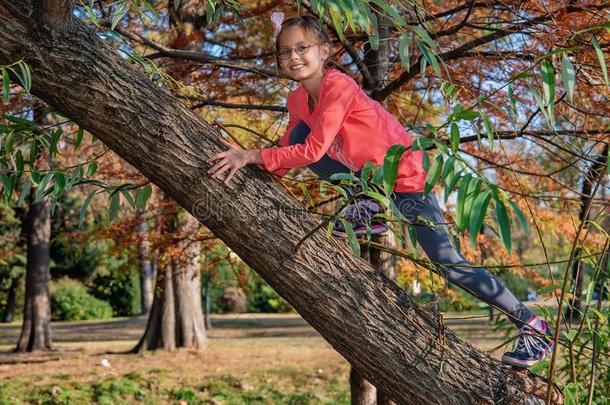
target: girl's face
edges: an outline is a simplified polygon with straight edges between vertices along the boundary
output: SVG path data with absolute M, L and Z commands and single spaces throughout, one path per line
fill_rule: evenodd
M 282 30 L 279 39 L 279 60 L 281 69 L 289 75 L 292 79 L 300 81 L 315 77 L 318 75 L 323 75 L 324 62 L 328 58 L 330 51 L 328 44 L 320 44 L 312 39 L 303 28 L 296 26 L 292 26 Z M 282 53 L 286 54 L 287 59 L 282 58 Z

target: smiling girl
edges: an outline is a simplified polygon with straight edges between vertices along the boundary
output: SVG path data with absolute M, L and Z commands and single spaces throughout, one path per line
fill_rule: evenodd
M 484 268 L 472 267 L 454 247 L 444 226 L 445 222 L 434 193 L 423 194 L 427 174 L 422 166 L 423 151 L 411 151 L 412 139 L 403 126 L 379 103 L 363 92 L 352 78 L 337 70 L 327 66 L 331 48 L 329 37 L 316 18 L 309 16 L 292 17 L 277 27 L 276 52 L 279 66 L 284 73 L 301 84 L 288 98 L 287 105 L 290 117 L 287 129 L 278 146 L 257 150 L 241 150 L 224 140 L 220 141 L 230 149 L 211 157 L 212 166 L 208 173 L 218 179 L 226 172 L 225 184 L 229 182 L 236 172 L 247 164 L 261 164 L 267 170 L 281 176 L 291 168 L 308 167 L 322 179 L 330 181 L 332 174 L 358 172 L 368 161 L 382 166 L 386 153 L 392 145 L 401 144 L 407 148 L 399 163 L 393 199 L 397 207 L 408 220 L 414 220 L 419 216 L 437 225 L 434 226 L 415 225 L 417 240 L 431 261 L 440 265 L 439 270 L 448 280 L 464 289 L 483 301 L 504 311 L 519 329 L 519 338 L 514 350 L 504 354 L 503 362 L 519 367 L 529 367 L 545 357 L 552 349 L 550 329 L 544 320 L 539 319 L 498 280 Z M 360 198 L 341 214 L 350 222 L 356 234 L 385 232 L 387 225 L 374 221 L 381 208 L 373 199 Z M 347 232 L 338 220 L 333 229 L 333 234 L 341 236 Z

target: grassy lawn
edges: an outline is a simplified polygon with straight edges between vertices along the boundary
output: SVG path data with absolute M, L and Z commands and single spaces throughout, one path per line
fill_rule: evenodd
M 19 333 L 19 323 L 0 326 L 0 404 L 146 404 L 349 404 L 349 365 L 323 338 L 296 314 L 241 314 L 212 317 L 213 328 L 209 333 L 208 347 L 203 351 L 178 350 L 172 353 L 159 351 L 142 355 L 122 354 L 135 345 L 145 326 L 145 318 L 119 318 L 107 321 L 53 323 L 55 349 L 52 353 L 16 355 L 8 352 L 14 345 Z M 503 332 L 492 332 L 493 324 L 485 319 L 486 310 L 467 313 L 450 313 L 445 315 L 447 324 L 461 336 L 484 350 L 502 343 Z M 101 366 L 104 359 L 109 363 L 109 367 Z M 500 349 L 494 356 L 502 355 Z

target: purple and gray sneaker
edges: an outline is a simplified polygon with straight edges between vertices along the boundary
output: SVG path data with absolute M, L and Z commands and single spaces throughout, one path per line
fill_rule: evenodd
M 526 324 L 519 328 L 519 337 L 516 345 L 513 351 L 505 352 L 502 358 L 502 362 L 520 368 L 528 368 L 532 366 L 543 359 L 553 351 L 553 336 L 548 324 L 543 320 L 539 320 L 534 318 Z
M 353 230 L 356 235 L 366 234 L 370 231 L 370 234 L 377 234 L 385 232 L 388 228 L 385 223 L 373 217 L 377 214 L 383 213 L 382 207 L 375 201 L 367 198 L 359 199 L 354 203 L 346 207 L 339 216 L 351 224 Z M 340 219 L 334 220 L 332 234 L 336 236 L 346 236 L 347 232 Z

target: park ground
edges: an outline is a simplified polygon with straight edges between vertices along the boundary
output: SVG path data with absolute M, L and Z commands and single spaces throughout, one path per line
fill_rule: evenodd
M 42 354 L 11 354 L 20 330 L 20 322 L 0 325 L 0 405 L 33 404 L 232 404 L 349 404 L 349 365 L 318 333 L 296 314 L 237 314 L 233 315 L 213 315 L 208 345 L 204 351 L 179 350 L 172 352 L 159 351 L 142 355 L 122 354 L 134 346 L 145 329 L 146 317 L 118 318 L 106 321 L 53 322 L 54 351 Z M 485 319 L 485 311 L 447 315 L 446 324 L 464 338 L 485 351 L 502 343 L 505 333 L 493 330 L 494 324 Z M 500 357 L 502 349 L 492 354 Z

